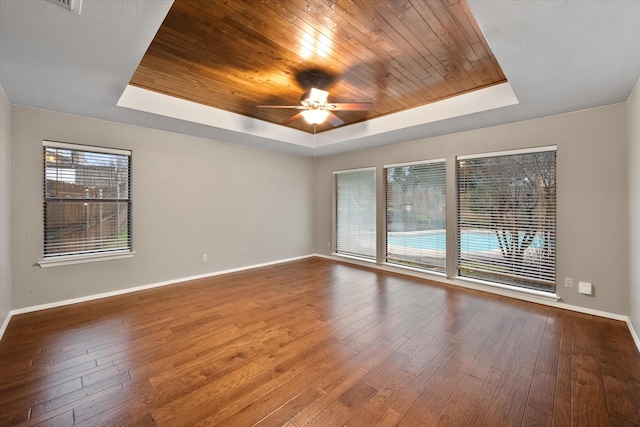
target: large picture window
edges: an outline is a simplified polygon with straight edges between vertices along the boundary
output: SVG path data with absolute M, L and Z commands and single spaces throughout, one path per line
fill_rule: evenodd
M 554 146 L 535 150 L 501 153 L 488 155 L 458 157 L 457 162 L 458 206 L 458 274 L 461 276 L 551 292 L 555 291 L 556 251 L 556 151 Z
M 44 141 L 44 258 L 49 259 L 62 256 L 92 254 L 122 251 L 131 251 L 131 200 L 130 187 L 131 151 L 97 148 L 72 144 Z
M 374 168 L 363 169 L 335 172 L 336 198 L 335 244 L 337 253 L 376 260 L 376 176 Z
M 385 166 L 386 208 L 386 262 L 445 273 L 446 264 L 446 172 L 444 159 L 425 162 L 419 162 Z

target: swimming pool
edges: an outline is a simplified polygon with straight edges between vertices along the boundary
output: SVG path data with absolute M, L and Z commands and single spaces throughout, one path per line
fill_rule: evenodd
M 388 233 L 387 245 L 416 249 L 442 251 L 446 250 L 446 232 L 441 230 L 414 233 Z M 483 252 L 499 250 L 500 246 L 495 233 L 491 231 L 467 231 L 461 233 L 460 242 L 462 252 Z M 542 247 L 540 239 L 537 235 L 530 247 Z

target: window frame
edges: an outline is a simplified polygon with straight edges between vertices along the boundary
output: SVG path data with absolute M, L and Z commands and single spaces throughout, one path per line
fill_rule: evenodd
M 361 168 L 356 168 L 343 170 L 333 171 L 333 210 L 332 245 L 331 245 L 333 255 L 354 259 L 361 261 L 376 263 L 378 251 L 378 205 L 377 188 L 378 184 L 377 179 L 377 167 L 363 167 Z M 373 212 L 373 253 L 371 256 L 352 252 L 340 251 L 338 247 L 339 243 L 338 228 L 339 230 L 339 217 L 338 213 L 339 205 L 339 194 L 338 190 L 339 182 L 339 176 L 351 173 L 363 172 L 368 171 L 373 172 L 373 187 L 374 191 Z
M 431 274 L 442 275 L 446 275 L 447 265 L 447 236 L 448 232 L 447 227 L 447 158 L 436 158 L 431 159 L 383 165 L 384 185 L 384 214 L 385 218 L 384 231 L 384 253 L 383 255 L 384 263 L 391 266 L 427 272 Z M 431 165 L 434 164 L 442 164 L 443 206 L 444 236 L 444 248 L 441 250 L 442 254 L 442 262 L 445 264 L 439 269 L 434 264 L 430 267 L 425 263 L 418 265 L 412 265 L 412 263 L 389 259 L 389 197 L 389 187 L 388 171 L 392 168 L 398 168 L 414 166 Z
M 455 188 L 456 194 L 456 254 L 455 265 L 456 279 L 481 283 L 489 285 L 527 292 L 546 294 L 550 296 L 554 296 L 557 288 L 557 233 L 556 229 L 557 223 L 557 146 L 543 146 L 530 148 L 491 152 L 469 155 L 456 156 L 456 160 L 455 164 L 456 170 Z M 475 277 L 461 274 L 461 250 L 460 187 L 460 162 L 463 161 L 528 154 L 542 153 L 545 152 L 554 152 L 553 173 L 554 182 L 553 207 L 553 225 L 552 229 L 553 239 L 553 280 L 540 279 L 536 280 L 524 277 L 514 276 L 514 281 L 520 280 L 524 283 L 530 281 L 531 285 L 507 283 L 507 281 L 488 280 L 484 278 Z M 541 285 L 547 285 L 550 289 L 543 289 Z
M 48 267 L 117 259 L 133 257 L 135 253 L 133 249 L 132 228 L 132 151 L 128 150 L 62 142 L 42 140 L 43 164 L 42 178 L 43 186 L 42 225 L 43 223 L 42 259 L 36 263 L 41 267 Z M 59 197 L 51 197 L 47 195 L 47 150 L 51 148 L 96 154 L 109 154 L 127 157 L 127 197 L 105 198 L 104 201 L 108 203 L 127 203 L 127 243 L 126 247 L 111 249 L 97 249 L 82 251 L 76 251 L 68 253 L 58 253 L 46 254 L 46 241 L 45 237 L 47 230 L 47 203 L 56 202 L 62 202 L 77 203 L 81 198 L 72 198 L 66 199 Z M 90 197 L 86 199 L 92 204 L 104 199 Z

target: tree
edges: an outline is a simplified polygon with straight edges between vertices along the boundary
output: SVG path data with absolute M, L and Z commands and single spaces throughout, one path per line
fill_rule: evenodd
M 490 229 L 494 232 L 503 258 L 512 270 L 521 270 L 527 250 L 535 243 L 537 257 L 549 259 L 555 256 L 555 196 L 556 192 L 555 171 L 555 151 L 539 152 L 463 160 L 459 162 L 460 185 L 459 192 L 461 213 L 466 220 L 460 225 L 461 229 L 466 228 Z
M 386 182 L 387 204 L 387 225 L 389 231 L 411 231 L 427 229 L 443 229 L 445 218 L 445 166 L 444 162 L 439 162 L 415 164 L 387 168 Z

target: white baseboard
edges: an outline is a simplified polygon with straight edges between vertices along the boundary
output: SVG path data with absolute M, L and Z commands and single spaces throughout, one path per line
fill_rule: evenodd
M 639 351 L 640 351 L 640 339 L 633 326 L 632 322 L 627 317 L 627 324 L 632 337 Z
M 520 295 L 516 292 L 506 292 L 499 288 L 486 289 L 479 286 L 472 286 L 455 282 L 444 277 L 432 276 L 425 274 L 412 272 L 404 273 L 402 269 L 386 268 L 375 263 L 363 262 L 342 257 L 337 257 L 318 254 L 311 254 L 303 256 L 269 262 L 209 273 L 176 279 L 135 287 L 77 298 L 11 310 L 5 319 L 0 330 L 0 340 L 7 328 L 12 316 L 32 312 L 99 299 L 180 283 L 187 281 L 205 278 L 288 262 L 313 257 L 318 257 L 336 261 L 336 260 L 380 270 L 387 271 L 440 282 L 457 286 L 493 293 L 504 296 L 546 305 L 558 308 L 626 322 L 636 346 L 640 352 L 640 340 L 628 316 L 563 303 L 543 298 L 535 298 L 525 294 Z
M 3 322 L 1 327 L 0 328 L 0 340 L 1 340 L 7 328 L 12 316 L 12 312 L 8 312 L 6 317 Z
M 544 297 L 526 292 L 512 291 L 498 287 L 490 286 L 484 286 L 470 282 L 462 282 L 449 279 L 444 276 L 434 275 L 397 268 L 340 256 L 332 256 L 317 254 L 316 256 L 327 259 L 340 261 L 348 263 L 376 269 L 405 275 L 470 289 L 477 290 L 526 301 L 596 316 L 626 322 L 637 348 L 640 352 L 640 340 L 633 327 L 628 316 L 564 303 L 557 300 L 557 296 Z
M 287 259 L 283 259 L 270 262 L 252 265 L 209 273 L 180 278 L 151 284 L 128 288 L 120 290 L 60 301 L 32 306 L 11 310 L 7 316 L 0 330 L 0 338 L 1 340 L 12 316 L 27 313 L 53 308 L 95 300 L 135 292 L 184 282 L 199 279 L 252 269 L 313 257 L 315 254 L 301 256 Z

